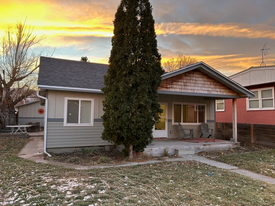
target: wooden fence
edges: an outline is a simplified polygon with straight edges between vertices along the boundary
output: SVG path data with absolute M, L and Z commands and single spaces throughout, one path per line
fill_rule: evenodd
M 237 132 L 239 142 L 246 142 L 265 145 L 275 147 L 275 125 L 270 125 L 250 124 L 243 124 L 239 123 L 237 124 L 237 128 L 238 134 Z M 232 137 L 232 123 L 222 123 L 218 122 L 217 124 L 216 122 L 216 138 L 221 139 L 230 140 Z

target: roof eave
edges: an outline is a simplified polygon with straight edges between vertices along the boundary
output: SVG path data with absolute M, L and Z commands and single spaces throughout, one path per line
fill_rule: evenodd
M 215 94 L 202 93 L 186 92 L 170 91 L 162 90 L 158 90 L 158 94 L 174 95 L 189 96 L 205 97 L 208 98 L 225 99 L 241 98 L 245 98 L 248 96 L 240 95 L 231 95 Z
M 49 90 L 66 91 L 80 92 L 95 93 L 104 93 L 100 90 L 102 89 L 96 89 L 84 88 L 68 87 L 56 86 L 42 85 L 38 85 L 39 90 L 40 89 Z

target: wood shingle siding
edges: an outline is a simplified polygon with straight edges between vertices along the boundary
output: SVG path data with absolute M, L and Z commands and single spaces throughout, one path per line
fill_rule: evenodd
M 197 93 L 214 94 L 233 95 L 237 95 L 237 93 L 228 88 L 222 84 L 213 79 L 208 76 L 197 70 L 196 70 L 185 73 L 163 80 L 160 85 L 159 90 L 174 91 L 180 92 Z

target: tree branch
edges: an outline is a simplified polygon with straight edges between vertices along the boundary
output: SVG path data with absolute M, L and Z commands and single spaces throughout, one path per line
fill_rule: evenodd
M 15 28 L 8 28 L 5 34 L 2 38 L 1 47 L 0 72 L 0 93 L 1 111 L 2 113 L 5 106 L 6 100 L 12 101 L 10 106 L 13 106 L 19 102 L 23 99 L 33 94 L 34 92 L 32 88 L 34 84 L 33 83 L 35 76 L 35 71 L 37 71 L 39 67 L 39 60 L 40 54 L 35 54 L 30 52 L 30 49 L 34 46 L 40 43 L 42 39 L 33 34 L 33 27 L 28 26 L 24 23 L 18 23 Z

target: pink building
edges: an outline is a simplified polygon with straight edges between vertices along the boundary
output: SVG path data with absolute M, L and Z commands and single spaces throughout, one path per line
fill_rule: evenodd
M 256 97 L 249 98 L 245 98 L 237 99 L 236 103 L 237 115 L 237 122 L 239 123 L 256 124 L 275 125 L 275 120 L 274 97 L 275 75 L 275 66 L 265 66 L 263 67 L 252 67 L 248 69 L 230 76 L 231 79 L 240 84 L 254 93 Z M 233 117 L 232 106 L 232 99 L 220 100 L 216 100 L 216 122 L 232 122 Z

